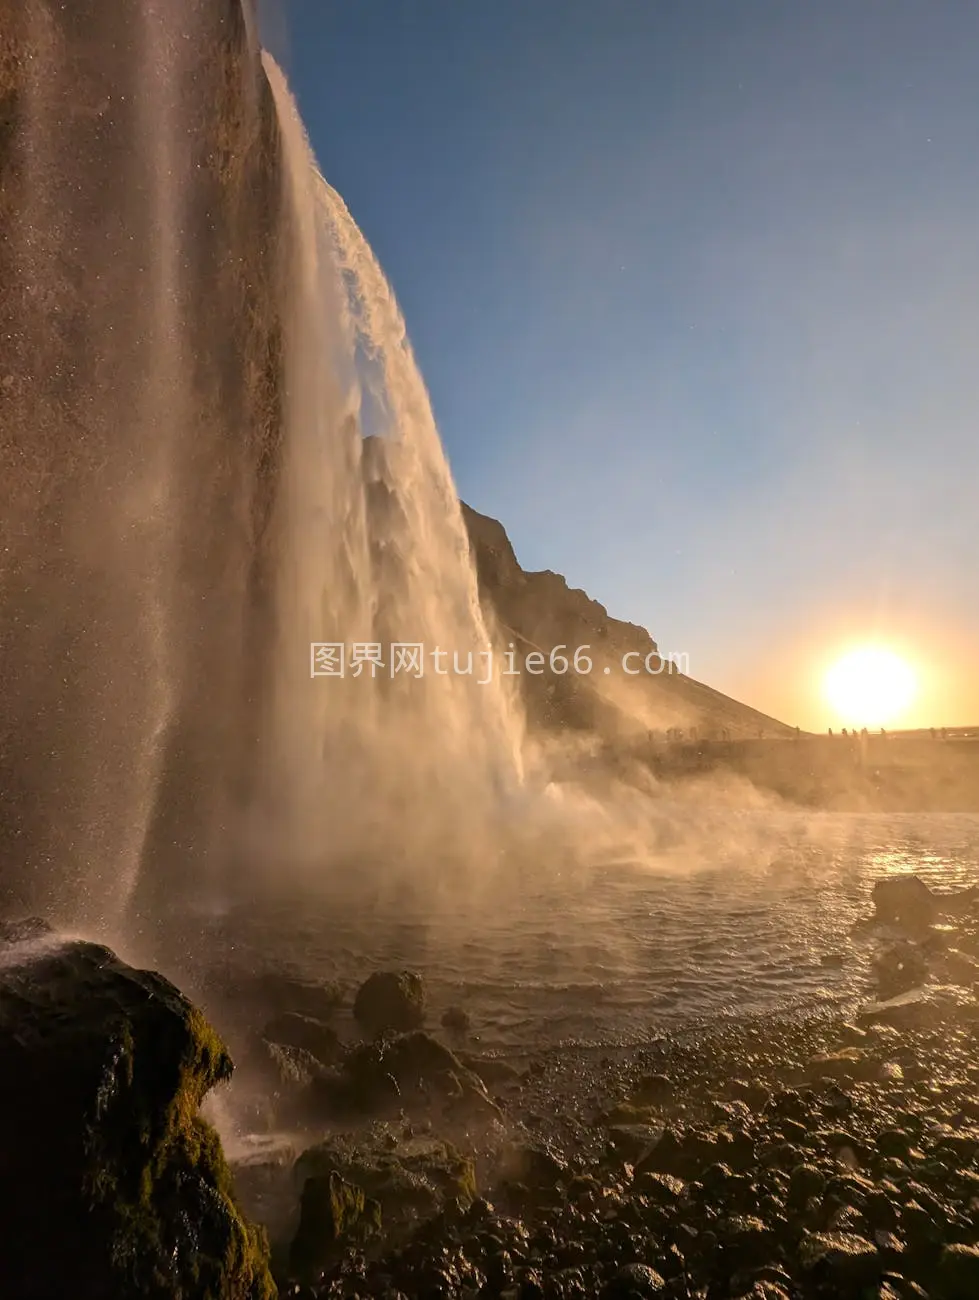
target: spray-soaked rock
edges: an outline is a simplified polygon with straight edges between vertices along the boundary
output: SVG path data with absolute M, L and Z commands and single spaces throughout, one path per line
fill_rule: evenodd
M 419 1027 L 425 1020 L 425 992 L 420 976 L 410 971 L 395 972 L 376 972 L 369 977 L 357 992 L 353 1010 L 355 1018 L 368 1032 L 405 1031 Z
M 182 1296 L 210 1296 L 218 1300 L 262 1300 L 273 1295 L 264 1237 L 240 1214 L 218 1136 L 199 1116 L 200 1102 L 214 1085 L 230 1078 L 233 1066 L 224 1046 L 198 1011 L 162 976 L 129 968 L 106 948 L 88 943 L 0 946 L 0 1108 L 4 1129 L 0 1143 L 0 1267 L 5 1293 L 26 1300 L 63 1296 L 78 1300 L 169 1300 Z

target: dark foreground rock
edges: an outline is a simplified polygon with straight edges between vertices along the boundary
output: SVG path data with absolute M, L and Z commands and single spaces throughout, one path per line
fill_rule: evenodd
M 135 1300 L 267 1300 L 274 1295 L 264 1237 L 240 1213 L 217 1135 L 198 1115 L 204 1094 L 233 1073 L 227 1050 L 197 1010 L 162 976 L 129 968 L 105 947 L 79 942 L 61 943 L 35 925 L 5 935 L 21 942 L 0 942 L 0 1203 L 0 1290 L 17 1300 Z

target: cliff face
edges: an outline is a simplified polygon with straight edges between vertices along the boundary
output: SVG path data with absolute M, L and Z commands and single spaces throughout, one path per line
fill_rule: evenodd
M 530 641 L 549 648 L 562 642 L 574 646 L 590 643 L 606 655 L 624 655 L 632 650 L 642 657 L 657 653 L 657 646 L 646 630 L 636 625 L 610 618 L 606 609 L 582 590 L 570 588 L 562 575 L 550 571 L 526 572 L 521 568 L 502 524 L 464 505 L 463 510 L 481 586 L 490 597 L 498 620 Z
M 86 889 L 102 871 L 104 890 L 118 890 L 119 862 L 164 851 L 176 867 L 244 778 L 251 741 L 247 708 L 267 652 L 266 572 L 280 448 L 278 272 L 281 214 L 278 128 L 248 0 L 116 4 L 106 0 L 0 0 L 0 554 L 0 837 L 6 893 L 16 906 L 72 905 L 73 882 L 58 878 L 54 863 L 87 858 Z M 217 790 L 214 773 L 228 772 L 230 754 L 242 769 Z M 129 807 L 126 829 L 110 811 Z
M 521 673 L 521 685 L 531 721 L 542 728 L 595 730 L 599 735 L 627 737 L 677 728 L 702 736 L 774 736 L 790 734 L 791 728 L 693 680 L 663 660 L 653 639 L 644 628 L 609 617 L 605 607 L 569 585 L 561 575 L 549 571 L 527 572 L 521 568 L 502 524 L 464 505 L 463 509 L 484 606 L 503 643 L 514 642 L 518 664 L 535 649 L 548 657 L 556 646 L 571 660 L 576 649 L 585 646 L 593 667 L 584 673 L 566 672 Z

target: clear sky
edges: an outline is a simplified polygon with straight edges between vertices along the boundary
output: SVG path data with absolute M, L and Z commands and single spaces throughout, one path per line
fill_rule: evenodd
M 664 651 L 688 654 L 693 675 L 803 727 L 828 724 L 818 684 L 824 666 L 847 645 L 879 640 L 910 655 L 923 677 L 914 723 L 979 723 L 979 3 L 938 0 L 285 0 L 267 25 L 267 41 L 285 62 L 325 175 L 342 194 L 385 267 L 403 307 L 462 497 L 505 523 L 524 568 L 556 568 L 619 616 L 647 625 Z

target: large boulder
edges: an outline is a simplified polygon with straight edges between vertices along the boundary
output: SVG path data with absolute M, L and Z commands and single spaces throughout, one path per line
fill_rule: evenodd
M 4 1129 L 0 1145 L 0 1265 L 6 1294 L 32 1300 L 63 1296 L 82 1300 L 266 1300 L 274 1296 L 264 1235 L 245 1220 L 237 1204 L 219 1139 L 198 1113 L 203 1097 L 215 1084 L 229 1079 L 234 1067 L 222 1042 L 190 1002 L 161 975 L 130 968 L 106 948 L 91 943 L 65 942 L 31 927 L 0 938 L 0 1106 Z

